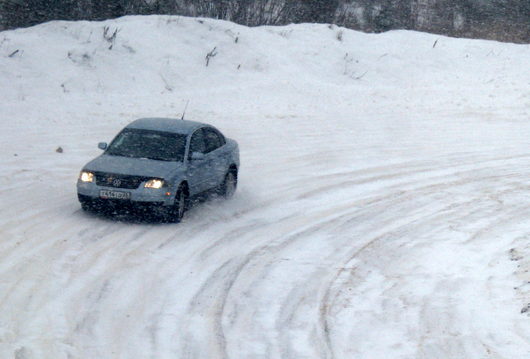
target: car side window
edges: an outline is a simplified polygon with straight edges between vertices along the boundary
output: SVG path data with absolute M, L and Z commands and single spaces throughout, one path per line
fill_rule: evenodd
M 189 157 L 194 152 L 206 153 L 206 148 L 203 131 L 202 129 L 197 129 L 193 134 L 190 141 L 190 146 Z
M 208 128 L 206 128 L 202 130 L 204 130 L 204 134 L 206 142 L 206 152 L 208 153 L 220 147 L 224 144 L 224 140 L 215 130 Z

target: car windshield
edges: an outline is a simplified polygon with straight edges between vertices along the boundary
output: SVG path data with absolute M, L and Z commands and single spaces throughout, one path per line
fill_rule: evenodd
M 125 129 L 120 132 L 112 142 L 106 152 L 107 155 L 118 156 L 137 158 L 144 158 L 165 161 L 183 161 L 186 141 L 186 135 L 180 134 L 138 129 Z

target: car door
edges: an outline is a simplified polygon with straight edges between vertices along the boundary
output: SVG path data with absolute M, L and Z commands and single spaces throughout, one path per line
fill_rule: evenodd
M 223 136 L 216 130 L 210 127 L 203 128 L 210 171 L 209 188 L 214 188 L 220 185 L 224 179 L 228 167 L 226 155 L 224 153 L 224 146 L 226 142 Z
M 206 144 L 203 129 L 201 128 L 193 133 L 190 140 L 190 147 L 188 153 L 188 180 L 191 193 L 194 194 L 200 193 L 205 191 L 210 187 L 211 179 L 211 171 L 209 162 L 207 155 Z M 194 152 L 204 155 L 204 157 L 200 159 L 192 159 L 192 155 Z

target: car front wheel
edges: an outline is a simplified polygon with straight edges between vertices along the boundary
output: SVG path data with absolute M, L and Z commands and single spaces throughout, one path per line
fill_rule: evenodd
M 83 195 L 78 194 L 78 198 L 81 205 L 82 210 L 88 212 L 90 212 L 94 210 L 94 204 L 92 200 L 88 197 Z
M 174 205 L 169 208 L 167 213 L 165 217 L 168 222 L 178 223 L 182 220 L 187 209 L 188 203 L 188 197 L 187 192 L 184 186 L 180 186 L 175 197 L 175 201 Z

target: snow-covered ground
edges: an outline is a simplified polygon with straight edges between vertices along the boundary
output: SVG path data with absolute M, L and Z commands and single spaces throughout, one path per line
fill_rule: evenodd
M 136 358 L 248 358 L 465 359 L 486 358 L 521 359 L 530 357 L 530 152 L 530 46 L 457 39 L 406 31 L 372 35 L 321 25 L 249 28 L 222 21 L 176 17 L 127 17 L 108 22 L 54 22 L 22 30 L 0 32 L 0 357 L 21 359 Z M 181 224 L 172 225 L 113 219 L 82 213 L 76 198 L 75 181 L 81 166 L 99 153 L 95 143 L 110 140 L 123 125 L 142 116 L 179 116 L 190 99 L 186 118 L 211 123 L 240 143 L 242 162 L 239 191 L 231 201 L 212 200 L 194 207 Z M 114 43 L 103 38 L 105 25 L 109 35 L 119 28 Z M 204 56 L 216 47 L 208 67 Z

